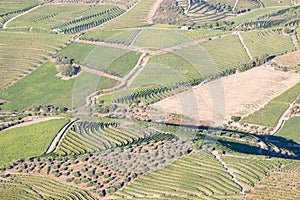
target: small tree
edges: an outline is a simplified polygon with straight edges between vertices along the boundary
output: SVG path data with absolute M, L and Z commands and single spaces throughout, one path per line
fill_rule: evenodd
M 72 77 L 70 76 L 75 75 L 75 70 L 73 66 L 69 65 L 62 65 L 61 67 L 62 75 Z
M 231 119 L 232 120 L 235 122 L 237 122 L 241 120 L 241 117 L 239 116 L 232 116 Z

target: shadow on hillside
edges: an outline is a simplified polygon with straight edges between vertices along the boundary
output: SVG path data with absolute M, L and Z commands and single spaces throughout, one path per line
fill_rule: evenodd
M 218 141 L 221 145 L 226 147 L 231 150 L 241 153 L 248 154 L 263 155 L 271 157 L 285 158 L 292 159 L 299 159 L 300 157 L 300 145 L 297 143 L 291 140 L 277 136 L 264 136 L 258 135 L 250 134 L 248 135 L 253 135 L 255 136 L 261 141 L 267 144 L 265 148 L 254 146 L 249 145 L 237 142 L 220 139 Z M 245 134 L 247 133 L 242 133 Z
M 217 139 L 217 142 L 228 149 L 241 153 L 248 154 L 263 155 L 271 157 L 285 158 L 292 159 L 300 159 L 300 144 L 294 141 L 280 136 L 272 135 L 261 135 L 244 132 L 220 129 L 204 126 L 181 125 L 171 124 L 166 124 L 164 125 L 171 126 L 188 128 L 192 129 L 205 130 L 209 133 L 205 134 L 215 140 Z M 267 145 L 252 146 L 238 141 L 239 138 L 248 137 L 257 138 L 257 143 L 262 142 Z M 221 134 L 226 132 L 228 136 L 232 134 L 232 135 L 237 134 L 239 135 L 238 139 L 235 137 L 230 138 L 226 137 L 217 137 L 212 133 L 218 132 L 218 130 Z

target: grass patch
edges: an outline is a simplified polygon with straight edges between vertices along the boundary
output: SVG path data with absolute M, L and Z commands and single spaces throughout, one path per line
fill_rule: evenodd
M 127 53 L 113 61 L 109 67 L 107 69 L 110 71 L 115 72 L 118 76 L 122 77 L 129 73 L 136 64 L 139 59 L 141 55 L 141 53 L 132 51 Z
M 63 35 L 32 33 L 4 31 L 0 31 L 0 42 L 1 46 L 0 51 L 0 87 L 1 89 L 15 82 L 28 74 L 46 61 L 50 56 L 54 54 L 58 51 L 64 46 L 66 46 L 69 36 Z
M 52 140 L 57 133 L 63 125 L 67 123 L 67 120 L 63 119 L 59 119 L 57 120 L 53 120 L 39 123 L 22 127 L 19 127 L 8 130 L 0 131 L 0 145 L 1 146 L 0 153 L 0 166 L 2 167 L 6 166 L 13 161 L 20 158 L 26 158 L 38 156 L 42 155 L 46 151 Z
M 14 85 L 7 90 L 1 93 L 0 98 L 9 101 L 0 108 L 6 110 L 20 110 L 29 109 L 41 105 L 55 105 L 59 106 L 70 107 L 72 103 L 72 91 L 74 87 L 75 79 L 65 81 L 55 76 L 57 74 L 57 70 L 53 63 L 46 63 L 31 74 L 24 78 Z M 115 85 L 117 81 L 103 77 L 101 77 L 99 82 L 97 88 L 100 89 L 108 88 Z M 81 73 L 78 78 L 81 78 L 87 81 L 95 79 L 96 75 L 91 74 L 87 73 Z
M 170 67 L 174 70 L 178 71 L 179 74 L 187 79 L 195 79 L 200 78 L 200 75 L 193 65 L 183 58 L 175 54 L 171 53 L 166 53 L 168 54 L 164 54 L 156 56 L 155 56 L 149 59 L 148 63 L 151 64 L 159 64 L 166 65 Z
M 200 39 L 212 37 L 221 35 L 228 34 L 229 32 L 221 30 L 214 30 L 200 29 L 196 29 L 198 30 L 181 31 L 177 31 L 180 32 L 188 36 L 192 39 L 194 40 L 198 40 Z
M 104 41 L 109 38 L 119 33 L 122 33 L 126 31 L 120 30 L 109 30 L 107 31 L 97 31 L 89 32 L 85 34 L 81 37 L 81 39 L 95 41 Z
M 146 28 L 148 29 L 143 29 L 138 38 L 134 41 L 133 45 L 136 46 L 143 47 L 147 48 L 160 49 L 172 46 L 191 41 L 191 39 L 185 35 L 180 32 L 172 30 L 162 29 L 158 29 Z
M 131 86 L 132 87 L 139 87 L 151 85 L 165 86 L 173 84 L 180 82 L 184 82 L 188 80 L 177 71 L 171 68 L 170 66 L 161 64 L 149 64 L 151 63 L 147 64 L 143 70 L 133 82 Z
M 79 43 L 73 42 L 75 43 L 72 43 L 62 50 L 58 55 L 58 56 L 63 57 L 73 58 L 74 59 L 76 63 L 83 63 L 83 62 L 91 51 L 98 46 L 91 44 Z
M 99 46 L 90 44 L 78 43 L 73 43 L 61 51 L 58 56 L 66 57 L 74 59 L 76 63 L 80 64 L 87 67 L 102 71 L 121 77 L 127 74 L 135 65 L 140 57 L 140 53 L 135 52 L 131 52 L 127 50 L 122 49 L 103 46 Z
M 285 138 L 290 139 L 300 144 L 300 117 L 294 117 L 285 122 L 285 124 L 281 130 L 279 131 L 277 135 Z

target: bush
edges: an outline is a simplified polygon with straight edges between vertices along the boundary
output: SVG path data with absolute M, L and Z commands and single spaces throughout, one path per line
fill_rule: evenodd
M 237 122 L 241 120 L 241 117 L 239 116 L 232 116 L 231 119 L 232 121 Z

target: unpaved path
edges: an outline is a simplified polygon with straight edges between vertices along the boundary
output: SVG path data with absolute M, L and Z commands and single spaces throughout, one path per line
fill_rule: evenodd
M 240 0 L 236 0 L 234 6 L 232 10 L 235 10 L 239 1 Z
M 52 153 L 56 151 L 57 149 L 57 148 L 61 142 L 65 135 L 65 134 L 70 126 L 77 120 L 73 120 L 69 122 L 60 130 L 51 143 L 46 152 L 46 154 Z
M 156 12 L 159 8 L 160 4 L 164 1 L 162 0 L 156 0 L 152 6 L 149 12 L 148 13 L 146 20 L 147 23 L 149 24 L 153 24 L 154 22 L 154 17 L 156 13 Z
M 249 50 L 245 44 L 241 35 L 240 32 L 235 33 L 237 34 L 240 41 L 248 56 L 252 61 L 253 59 L 253 58 Z
M 295 104 L 300 96 L 298 96 L 295 101 L 292 102 L 289 107 L 283 114 L 278 121 L 277 125 L 275 127 L 271 133 L 271 134 L 275 134 L 279 132 L 282 127 L 284 126 L 285 122 L 286 121 L 292 117 L 291 113 L 290 115 L 290 110 Z
M 91 108 L 93 105 L 94 100 L 100 97 L 101 96 L 113 93 L 114 92 L 123 91 L 129 88 L 131 84 L 138 74 L 143 70 L 147 63 L 149 59 L 152 55 L 150 55 L 147 53 L 142 53 L 142 54 L 139 59 L 134 68 L 125 76 L 124 76 L 119 85 L 115 86 L 115 87 L 103 90 L 102 90 L 100 94 L 97 91 L 89 95 L 86 99 L 86 104 L 81 108 Z M 86 113 L 80 112 L 79 114 L 88 114 Z
M 27 11 L 24 12 L 10 19 L 3 24 L 3 29 L 6 29 L 7 28 L 7 24 L 16 19 L 17 18 L 18 18 L 30 12 L 43 6 L 44 5 L 39 5 L 37 6 L 32 8 Z
M 39 118 L 33 117 L 32 119 L 23 123 L 12 126 L 4 130 L 14 129 L 12 128 L 14 128 L 26 126 L 38 123 L 52 120 L 57 119 L 61 119 L 64 117 L 53 117 Z
M 112 75 L 98 70 L 92 69 L 87 67 L 81 66 L 81 70 L 82 72 L 86 72 L 90 73 L 104 77 L 110 78 L 115 80 L 120 81 L 122 80 L 122 78 L 115 76 Z
M 299 48 L 299 42 L 296 36 L 296 34 L 295 36 L 294 34 L 290 36 L 293 43 L 297 51 Z
M 129 45 L 127 46 L 131 46 L 139 36 L 143 30 L 144 29 L 139 28 L 135 34 L 128 43 Z
M 245 188 L 244 190 L 243 184 L 240 183 L 237 179 L 234 173 L 233 174 L 233 170 L 227 166 L 227 164 L 222 160 L 220 155 L 218 151 L 212 151 L 212 154 L 215 156 L 216 160 L 220 162 L 227 172 L 231 175 L 232 179 L 233 183 L 234 182 L 242 188 L 242 194 L 246 193 L 245 192 Z

